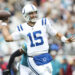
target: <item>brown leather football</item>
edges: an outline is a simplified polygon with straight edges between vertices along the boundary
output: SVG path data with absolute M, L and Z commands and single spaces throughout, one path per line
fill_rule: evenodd
M 7 18 L 11 16 L 11 14 L 9 11 L 1 10 L 0 10 L 0 20 L 4 20 L 9 19 Z

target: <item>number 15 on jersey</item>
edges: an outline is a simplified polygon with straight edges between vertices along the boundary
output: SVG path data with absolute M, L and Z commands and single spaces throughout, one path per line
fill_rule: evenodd
M 33 47 L 43 45 L 44 41 L 43 42 L 43 37 L 41 35 L 42 32 L 40 30 L 38 31 L 33 32 L 32 36 L 31 33 L 28 33 L 27 37 L 28 36 L 29 37 L 31 44 L 30 46 Z M 34 38 L 35 42 L 34 44 L 33 40 Z M 40 42 L 37 42 L 37 40 L 40 40 Z M 38 36 L 36 35 L 41 34 Z M 33 35 L 33 39 L 32 37 Z

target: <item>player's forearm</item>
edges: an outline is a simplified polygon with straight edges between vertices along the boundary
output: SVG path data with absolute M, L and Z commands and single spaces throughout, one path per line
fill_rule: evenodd
M 72 35 L 70 38 L 66 38 L 65 36 L 60 33 L 58 33 L 57 32 L 56 37 L 62 41 L 63 42 L 68 43 L 75 42 L 75 37 L 74 39 Z
M 61 37 L 64 36 L 60 33 L 57 33 L 56 35 L 57 39 L 61 40 Z
M 2 29 L 2 33 L 4 37 L 4 39 L 8 42 L 13 41 L 12 37 L 9 32 L 7 27 L 5 26 L 4 25 Z
M 17 50 L 17 51 L 12 54 L 9 60 L 9 62 L 7 68 L 10 69 L 15 59 L 15 57 L 17 57 L 23 54 L 21 53 L 20 49 Z
M 67 42 L 67 38 L 62 34 L 61 33 L 57 33 L 56 35 L 57 39 L 61 40 L 63 42 Z
M 0 24 L 0 29 L 1 31 L 2 27 Z

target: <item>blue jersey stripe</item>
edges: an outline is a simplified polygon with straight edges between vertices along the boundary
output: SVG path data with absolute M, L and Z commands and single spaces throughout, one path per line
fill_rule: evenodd
M 18 31 L 20 31 L 19 25 L 18 27 L 17 25 Z
M 20 23 L 20 27 L 23 32 L 23 28 L 21 24 Z
M 46 18 L 42 18 L 42 25 L 46 25 Z
M 46 24 L 46 17 L 45 19 L 45 26 Z
M 44 24 L 43 21 L 43 17 L 42 20 L 42 26 Z

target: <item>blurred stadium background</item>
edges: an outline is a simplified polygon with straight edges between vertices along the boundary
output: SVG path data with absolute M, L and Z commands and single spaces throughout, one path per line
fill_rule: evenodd
M 60 32 L 66 36 L 68 38 L 72 36 L 72 34 L 75 38 L 75 0 L 0 0 L 0 10 L 4 10 L 12 12 L 11 13 L 11 17 L 9 19 L 9 25 L 8 25 L 10 33 L 14 32 L 16 30 L 16 26 L 24 22 L 25 22 L 25 21 L 22 15 L 21 10 L 22 12 L 22 8 L 26 3 L 30 3 L 32 2 L 38 9 L 38 14 L 39 18 L 43 17 L 47 17 L 50 21 L 55 29 L 59 32 Z M 49 47 L 51 54 L 55 57 L 54 60 L 57 60 L 51 64 L 53 64 L 55 68 L 54 67 L 54 71 L 53 75 L 75 75 L 75 42 L 74 42 L 70 44 L 65 44 L 59 41 L 55 38 L 54 37 L 50 37 L 49 40 L 49 46 L 51 47 Z M 23 42 L 24 41 L 13 42 L 9 42 L 11 43 L 5 42 L 5 41 L 2 35 L 1 30 L 0 33 L 0 74 L 2 69 L 2 71 L 6 69 L 6 66 L 8 63 L 9 58 L 12 53 L 21 47 L 21 45 Z M 15 61 L 15 64 L 21 59 L 19 58 L 18 57 Z M 16 75 L 15 72 L 16 71 L 12 71 L 11 75 Z

